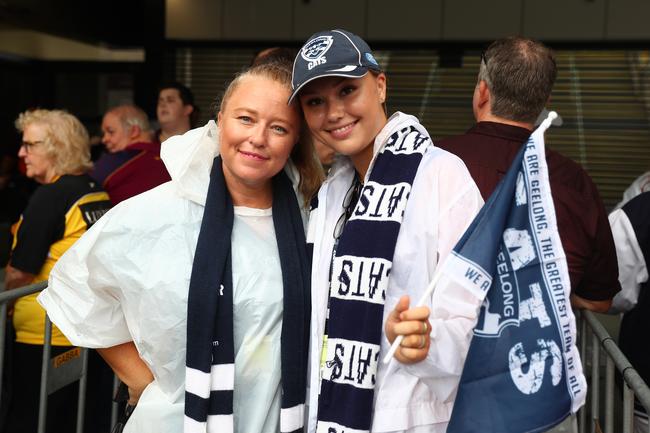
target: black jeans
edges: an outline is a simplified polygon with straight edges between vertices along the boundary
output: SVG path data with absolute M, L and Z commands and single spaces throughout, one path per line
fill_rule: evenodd
M 6 423 L 4 432 L 10 433 L 36 433 L 38 425 L 39 397 L 43 346 L 13 342 L 13 355 L 11 370 L 12 382 L 11 395 L 8 401 L 3 400 L 2 405 L 8 404 L 8 410 Z M 74 433 L 75 429 L 78 397 L 78 382 L 75 382 L 60 389 L 48 397 L 46 428 L 46 433 Z M 53 357 L 71 349 L 71 347 L 53 346 L 51 352 Z

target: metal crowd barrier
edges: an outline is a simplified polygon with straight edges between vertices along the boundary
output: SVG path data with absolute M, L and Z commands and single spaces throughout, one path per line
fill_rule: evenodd
M 76 428 L 77 433 L 83 433 L 86 395 L 88 352 L 88 348 L 72 347 L 66 352 L 51 358 L 51 347 L 52 323 L 46 314 L 41 376 L 41 381 L 39 398 L 38 433 L 46 433 L 47 397 L 61 388 L 79 380 Z M 0 391 L 3 385 L 4 358 L 7 312 L 7 304 L 18 298 L 42 291 L 48 286 L 46 281 L 7 291 L 2 287 L 0 293 Z M 113 402 L 111 417 L 111 430 L 117 419 L 117 404 Z M 0 392 L 0 406 L 2 396 Z
M 47 287 L 47 282 L 42 282 L 18 288 L 8 291 L 4 291 L 4 285 L 2 285 L 2 290 L 0 293 L 0 368 L 0 389 L 2 389 L 3 382 L 4 360 L 5 339 L 6 333 L 7 303 L 15 300 L 18 298 L 42 291 Z M 0 394 L 0 400 L 2 397 L 1 392 Z M 2 404 L 1 399 L 0 404 Z
M 586 377 L 588 365 L 591 372 L 588 389 L 587 402 L 578 413 L 580 433 L 599 433 L 633 433 L 634 401 L 635 397 L 645 409 L 646 414 L 650 414 L 650 389 L 618 347 L 614 340 L 594 314 L 589 311 L 583 310 L 579 312 L 578 318 L 581 357 Z M 614 428 L 615 422 L 615 368 L 623 377 L 623 389 L 622 428 Z M 604 425 L 600 425 L 601 415 L 601 378 L 600 374 L 601 366 L 601 358 L 600 353 L 601 347 L 606 355 L 604 407 Z M 589 423 L 587 423 L 587 412 L 589 412 Z M 588 360 L 588 346 L 590 350 L 590 356 Z M 649 425 L 647 432 L 650 433 Z
M 579 433 L 587 433 L 587 416 L 589 415 L 589 433 L 632 433 L 633 427 L 635 396 L 645 409 L 650 414 L 650 389 L 620 350 L 613 339 L 593 313 L 583 310 L 577 313 L 578 321 L 581 357 L 585 374 L 589 366 L 591 371 L 587 402 L 578 413 L 578 425 Z M 52 324 L 46 315 L 45 340 L 41 376 L 40 398 L 38 420 L 38 433 L 45 433 L 45 424 L 47 409 L 47 396 L 69 383 L 79 380 L 79 388 L 76 433 L 81 433 L 83 428 L 87 373 L 88 350 L 84 348 L 74 348 L 50 360 Z M 0 291 L 0 390 L 2 386 L 7 310 L 7 303 L 21 297 L 41 291 L 47 287 L 47 281 L 7 291 Z M 614 429 L 615 417 L 615 368 L 623 376 L 623 401 L 622 430 Z M 601 431 L 600 357 L 601 346 L 606 354 L 604 428 Z M 112 405 L 111 427 L 115 424 L 117 417 L 117 404 Z M 589 341 L 591 342 L 589 360 L 587 357 Z

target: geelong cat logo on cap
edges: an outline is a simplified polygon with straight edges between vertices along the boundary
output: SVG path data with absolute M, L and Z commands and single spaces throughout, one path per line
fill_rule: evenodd
M 301 57 L 308 62 L 307 68 L 310 70 L 316 66 L 321 64 L 325 64 L 328 60 L 323 56 L 333 44 L 333 38 L 330 36 L 319 36 L 308 42 L 301 50 Z

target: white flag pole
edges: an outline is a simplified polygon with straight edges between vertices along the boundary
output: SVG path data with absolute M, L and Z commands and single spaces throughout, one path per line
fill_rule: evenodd
M 556 119 L 559 115 L 554 111 L 550 111 L 545 119 L 540 126 L 544 131 L 548 129 L 551 125 L 552 121 Z
M 441 271 L 444 267 L 444 262 L 442 266 L 438 266 L 433 277 L 426 290 L 416 305 L 422 306 L 426 300 L 432 293 L 436 286 L 441 274 Z M 399 335 L 394 341 L 385 357 L 383 359 L 383 364 L 388 364 L 393 357 L 397 349 L 400 345 L 405 335 Z M 557 113 L 554 111 L 550 111 L 545 119 L 539 127 L 544 131 L 548 129 L 554 119 L 558 117 Z

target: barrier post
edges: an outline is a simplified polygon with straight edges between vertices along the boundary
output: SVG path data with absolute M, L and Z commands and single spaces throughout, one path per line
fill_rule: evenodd
M 38 426 L 37 433 L 45 433 L 46 423 L 48 388 L 48 377 L 50 364 L 51 344 L 52 325 L 46 314 L 45 327 L 41 376 L 41 381 L 39 403 Z
M 78 401 L 77 412 L 76 429 L 76 433 L 83 433 L 84 421 L 85 401 L 87 385 L 88 355 L 88 349 L 84 348 L 82 351 L 82 370 L 81 377 L 79 381 Z
M 614 433 L 614 391 L 614 374 L 615 368 L 613 359 L 607 355 L 606 366 L 605 401 L 605 433 Z
M 628 384 L 624 382 L 623 408 L 623 433 L 631 433 L 633 428 L 634 395 Z
M 599 410 L 600 389 L 599 385 L 600 355 L 600 347 L 598 337 L 596 334 L 592 334 L 592 353 L 591 388 L 592 392 L 591 399 L 591 427 L 590 432 L 595 433 L 598 422 Z
M 580 322 L 580 332 L 579 336 L 580 342 L 580 351 L 581 361 L 585 364 L 586 358 L 587 336 L 587 330 L 588 330 L 586 321 L 581 311 L 577 311 L 577 316 Z M 586 433 L 586 405 L 581 407 L 579 411 L 579 433 Z

